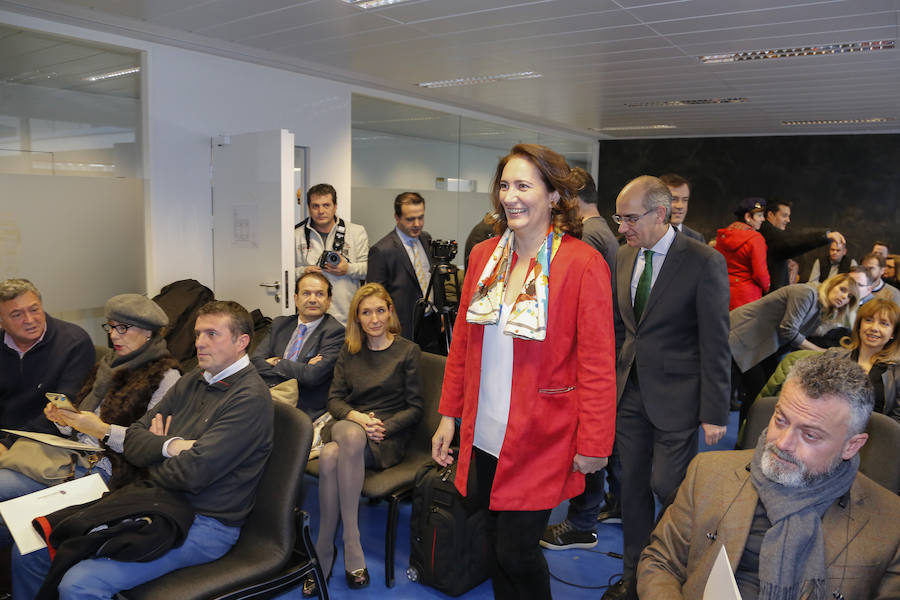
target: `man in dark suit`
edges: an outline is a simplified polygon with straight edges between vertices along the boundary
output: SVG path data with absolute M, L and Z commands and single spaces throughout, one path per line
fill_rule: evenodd
M 843 235 L 836 231 L 820 231 L 803 234 L 799 234 L 786 231 L 787 226 L 791 221 L 791 203 L 775 199 L 767 201 L 766 210 L 766 220 L 762 224 L 758 232 L 765 238 L 767 249 L 767 265 L 771 279 L 770 292 L 789 284 L 788 260 L 833 241 L 845 246 L 846 241 Z
M 292 378 L 297 380 L 299 389 L 298 407 L 315 419 L 325 412 L 329 388 L 333 377 L 333 370 L 345 338 L 345 329 L 336 319 L 327 313 L 332 295 L 332 285 L 325 276 L 317 272 L 307 272 L 297 279 L 295 286 L 295 302 L 298 312 L 297 316 L 282 316 L 274 320 L 269 334 L 254 351 L 251 360 L 266 383 L 271 386 Z
M 670 223 L 678 232 L 698 241 L 705 244 L 706 241 L 703 235 L 684 224 L 688 211 L 688 206 L 691 192 L 690 183 L 687 179 L 677 174 L 672 173 L 668 173 L 660 176 L 659 178 L 668 188 L 672 197 Z
M 439 351 L 440 322 L 436 314 L 427 314 L 417 323 L 415 307 L 418 300 L 422 298 L 429 282 L 431 266 L 431 236 L 424 230 L 425 202 L 422 196 L 414 192 L 403 192 L 396 197 L 394 203 L 396 227 L 369 249 L 367 281 L 382 284 L 390 295 L 402 329 L 402 336 L 418 343 L 423 351 Z
M 635 571 L 640 553 L 647 542 L 655 519 L 654 492 L 664 507 L 671 503 L 689 462 L 697 452 L 698 426 L 702 427 L 706 443 L 712 445 L 724 437 L 729 411 L 730 380 L 729 323 L 729 288 L 725 260 L 718 251 L 676 232 L 669 223 L 671 195 L 665 184 L 655 177 L 641 176 L 628 183 L 617 197 L 615 221 L 628 244 L 618 249 L 613 293 L 617 356 L 617 383 L 616 450 L 621 470 L 622 520 L 624 544 L 624 578 L 604 594 L 603 599 L 635 598 Z

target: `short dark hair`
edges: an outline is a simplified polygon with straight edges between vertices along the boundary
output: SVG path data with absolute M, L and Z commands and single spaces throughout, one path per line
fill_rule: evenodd
M 686 184 L 690 190 L 690 182 L 688 179 L 680 175 L 673 173 L 667 173 L 657 177 L 668 187 L 676 188 Z
M 880 240 L 877 240 L 873 242 L 873 248 L 878 245 L 883 246 L 888 250 L 888 253 L 890 253 L 890 247 L 888 243 Z
M 872 385 L 867 374 L 856 362 L 845 357 L 837 350 L 831 349 L 823 353 L 805 357 L 794 363 L 785 381 L 785 385 L 791 381 L 796 381 L 801 387 L 806 395 L 813 399 L 819 399 L 825 397 L 836 397 L 847 402 L 850 409 L 850 421 L 848 425 L 848 437 L 864 432 L 873 408 L 874 394 Z
M 335 188 L 329 184 L 325 183 L 321 183 L 313 186 L 308 190 L 306 196 L 307 205 L 309 205 L 312 196 L 323 196 L 330 195 L 334 204 L 337 205 L 337 194 Z
M 328 298 L 332 297 L 332 282 L 320 272 L 316 271 L 307 271 L 295 280 L 295 289 L 294 291 L 295 295 L 299 293 L 299 283 L 304 279 L 308 277 L 317 278 L 326 284 Z
M 793 207 L 791 202 L 779 199 L 774 199 L 768 200 L 766 208 L 766 213 L 775 213 L 779 212 L 781 206 L 785 206 L 789 208 L 789 209 Z
M 241 335 L 246 333 L 252 340 L 253 330 L 253 322 L 252 318 L 246 309 L 238 303 L 233 301 L 226 301 L 214 300 L 204 305 L 199 309 L 197 314 L 198 318 L 202 315 L 225 315 L 229 317 L 229 327 L 235 339 Z
M 598 205 L 598 192 L 593 177 L 584 169 L 576 166 L 571 169 L 572 175 L 578 183 L 578 197 L 584 203 L 596 206 Z
M 871 286 L 874 282 L 871 276 L 866 268 L 860 265 L 855 265 L 850 267 L 848 273 L 861 273 L 866 277 L 867 285 Z
M 421 195 L 415 192 L 407 191 L 409 192 L 403 192 L 397 195 L 394 202 L 395 215 L 398 217 L 402 217 L 402 205 L 425 205 L 425 200 Z
M 885 268 L 886 264 L 885 257 L 879 253 L 871 252 L 864 255 L 859 263 L 863 263 L 868 260 L 875 260 L 878 262 L 879 268 Z

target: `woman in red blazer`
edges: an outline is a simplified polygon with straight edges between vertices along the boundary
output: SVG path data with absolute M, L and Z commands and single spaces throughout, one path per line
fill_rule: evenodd
M 580 235 L 575 181 L 563 157 L 539 145 L 519 144 L 499 162 L 492 188 L 495 228 L 500 236 L 478 244 L 471 253 L 444 378 L 440 409 L 443 418 L 433 438 L 433 458 L 443 466 L 453 461 L 449 445 L 455 431 L 455 418 L 461 418 L 460 447 L 455 485 L 459 491 L 490 510 L 487 531 L 493 549 L 490 569 L 496 598 L 550 598 L 549 569 L 538 544 L 552 508 L 583 491 L 585 474 L 603 468 L 612 449 L 615 411 L 614 336 L 609 268 L 601 255 L 574 236 Z
M 759 299 L 770 287 L 770 277 L 766 263 L 767 249 L 765 239 L 758 231 L 765 218 L 766 201 L 761 198 L 744 198 L 733 213 L 739 219 L 717 232 L 716 249 L 725 256 L 729 276 L 730 302 L 729 311 Z

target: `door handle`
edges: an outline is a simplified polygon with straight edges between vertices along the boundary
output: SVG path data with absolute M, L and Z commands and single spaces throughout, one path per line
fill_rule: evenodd
M 281 286 L 280 282 L 276 281 L 272 283 L 268 283 L 264 282 L 259 284 L 259 286 L 274 290 L 274 300 L 276 303 L 280 303 L 280 295 L 279 291 Z

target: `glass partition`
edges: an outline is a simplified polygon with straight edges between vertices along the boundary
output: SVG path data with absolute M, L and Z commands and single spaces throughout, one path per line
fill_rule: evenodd
M 4 50 L 0 62 L 0 185 L 3 200 L 0 204 L 0 279 L 17 276 L 31 279 L 42 292 L 47 312 L 83 326 L 99 344 L 106 344 L 106 337 L 99 328 L 106 299 L 121 292 L 146 292 L 143 187 L 140 146 L 141 101 L 140 82 L 141 54 L 135 51 L 0 25 L 0 42 Z
M 535 143 L 545 145 L 564 155 L 571 166 L 582 166 L 590 172 L 594 142 L 549 135 L 542 132 L 354 94 L 352 101 L 352 209 L 353 221 L 366 227 L 370 243 L 374 243 L 394 228 L 393 199 L 402 191 L 416 191 L 426 199 L 426 230 L 436 239 L 458 240 L 459 252 L 453 263 L 462 266 L 465 241 L 472 229 L 490 208 L 490 188 L 497 162 L 517 143 Z

